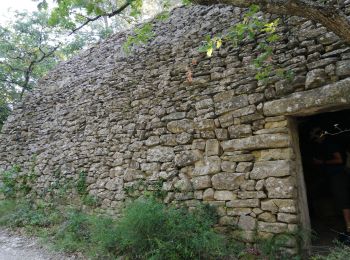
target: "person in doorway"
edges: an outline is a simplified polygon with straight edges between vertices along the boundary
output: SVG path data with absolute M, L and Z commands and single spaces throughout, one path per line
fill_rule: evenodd
M 343 215 L 346 228 L 346 231 L 340 238 L 343 242 L 350 243 L 350 195 L 349 174 L 346 169 L 346 150 L 344 145 L 339 143 L 327 136 L 321 128 L 317 127 L 310 132 L 310 137 L 315 145 L 315 154 L 313 158 L 313 164 L 319 166 L 329 179 L 331 192 L 334 198 L 337 208 L 342 210 Z

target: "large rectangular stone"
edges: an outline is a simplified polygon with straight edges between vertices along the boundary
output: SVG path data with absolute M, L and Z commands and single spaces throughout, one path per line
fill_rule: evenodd
M 290 176 L 291 177 L 285 178 L 278 178 L 270 177 L 266 179 L 265 184 L 266 189 L 268 192 L 268 197 L 271 198 L 292 198 L 296 195 L 295 182 L 294 178 Z
M 239 138 L 244 137 L 251 136 L 252 132 L 251 125 L 245 124 L 241 124 L 243 125 L 234 125 L 229 127 L 228 130 L 229 134 L 231 138 Z
M 235 139 L 226 141 L 222 141 L 221 144 L 224 151 L 248 150 L 252 150 L 272 148 L 281 148 L 290 146 L 290 139 L 289 135 L 283 134 L 264 134 L 262 135 L 257 135 L 244 138 L 240 139 Z
M 222 172 L 224 173 L 219 173 L 213 176 L 212 179 L 213 188 L 217 189 L 218 190 L 234 190 L 238 189 L 241 184 L 243 183 L 244 179 L 244 173 L 232 173 Z
M 262 150 L 253 151 L 253 154 L 256 160 L 257 161 L 261 161 L 280 160 L 285 160 L 294 159 L 294 154 L 292 149 L 290 148 L 280 148 L 276 149 L 272 149 Z
M 287 231 L 287 227 L 288 227 L 286 223 L 273 223 L 258 221 L 258 228 L 257 226 L 258 231 L 260 231 L 272 233 L 282 233 Z
M 260 206 L 260 202 L 259 199 L 244 199 L 242 200 L 233 200 L 226 203 L 227 208 L 228 207 L 239 208 L 246 208 L 250 207 L 253 208 L 258 207 Z
M 329 110 L 333 108 L 340 108 L 345 106 L 350 103 L 350 77 L 340 81 L 332 84 L 327 85 L 323 87 L 297 93 L 293 94 L 286 98 L 281 99 L 268 102 L 265 103 L 263 110 L 265 115 L 267 116 L 286 115 L 290 114 L 297 115 L 302 115 L 315 114 L 315 112 L 322 110 Z
M 252 172 L 250 174 L 250 178 L 253 179 L 263 179 L 269 177 L 280 177 L 287 176 L 291 175 L 291 162 L 287 160 L 279 160 L 275 161 L 261 161 L 255 162 Z
M 211 180 L 209 176 L 199 176 L 201 177 L 196 177 L 192 179 L 193 188 L 196 190 L 199 190 L 211 187 Z
M 235 96 L 232 97 L 228 95 L 227 98 L 222 99 L 221 101 L 217 102 L 215 96 L 214 98 L 215 104 L 214 102 L 215 107 L 215 111 L 217 115 L 221 115 L 221 114 L 241 108 L 249 105 L 248 98 L 248 96 L 244 94 L 245 95 Z M 223 94 L 225 93 L 221 93 L 219 94 Z
M 281 212 L 286 213 L 296 213 L 297 209 L 296 208 L 296 204 L 295 200 L 289 199 L 272 199 L 270 200 L 262 201 L 261 204 L 261 209 L 267 211 L 269 211 L 273 213 Z

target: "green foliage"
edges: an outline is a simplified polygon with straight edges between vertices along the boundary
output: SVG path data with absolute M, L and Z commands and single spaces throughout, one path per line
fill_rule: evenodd
M 151 195 L 155 198 L 161 200 L 161 201 L 166 197 L 167 193 L 164 189 L 163 191 L 163 185 L 164 181 L 160 179 L 151 184 L 151 186 L 153 190 Z
M 153 31 L 153 25 L 150 23 L 146 23 L 141 26 L 142 27 L 136 28 L 134 30 L 134 34 L 130 36 L 128 36 L 124 44 L 123 45 L 123 50 L 127 53 L 129 53 L 132 46 L 138 46 L 146 43 L 154 37 L 155 35 Z
M 124 12 L 124 16 L 135 17 L 140 15 L 143 4 L 143 0 L 112 1 L 100 0 L 65 0 L 63 1 L 55 1 L 55 4 L 51 11 L 49 19 L 49 24 L 52 26 L 58 26 L 72 31 L 77 28 L 88 27 L 87 24 L 91 21 L 102 24 L 98 20 L 103 17 L 110 17 L 110 14 L 127 4 L 129 5 L 129 8 L 126 8 Z M 43 0 L 38 4 L 47 8 L 47 4 L 46 0 Z M 115 19 L 119 21 L 121 20 Z
M 110 218 L 92 215 L 88 215 L 79 211 L 70 211 L 67 215 L 65 221 L 63 222 L 55 235 L 53 240 L 55 248 L 61 250 L 69 252 L 79 251 L 83 252 L 92 257 L 99 259 L 107 257 L 110 257 L 115 254 L 117 242 L 115 232 L 115 221 Z
M 208 35 L 207 35 L 205 39 L 205 42 L 203 42 L 202 46 L 199 47 L 198 51 L 201 52 L 205 52 L 209 58 L 210 57 L 211 57 L 214 50 L 220 48 L 222 44 L 222 38 L 217 36 L 212 38 Z
M 37 12 L 31 15 L 27 13 L 15 13 L 13 21 L 8 24 L 0 26 L 0 103 L 2 118 L 0 122 L 4 121 L 4 117 L 8 114 L 9 110 L 2 108 L 10 108 L 13 103 L 20 99 L 25 91 L 30 91 L 36 83 L 38 79 L 44 75 L 48 70 L 52 68 L 57 61 L 53 55 L 51 55 L 54 51 L 57 43 L 56 39 L 52 38 L 50 33 L 45 26 L 46 20 L 46 14 Z
M 36 180 L 37 176 L 33 170 L 26 172 L 21 172 L 20 167 L 15 165 L 10 169 L 6 171 L 0 172 L 0 179 L 1 181 L 0 192 L 3 193 L 6 198 L 13 198 L 17 196 L 25 196 L 31 192 L 32 186 Z
M 309 259 L 314 260 L 337 260 L 350 259 L 350 247 L 342 244 L 338 243 L 334 248 L 330 250 L 330 252 L 326 255 L 319 255 L 313 256 Z
M 163 204 L 153 199 L 141 199 L 135 201 L 127 207 L 123 217 L 118 223 L 117 228 L 117 233 L 119 244 L 118 246 L 121 253 L 135 259 L 197 259 L 204 258 L 208 259 L 223 255 L 228 252 L 225 247 L 225 240 L 219 235 L 212 230 L 212 226 L 215 222 L 212 214 L 208 214 L 202 207 L 191 213 L 182 208 L 167 207 Z
M 267 20 L 258 15 L 260 9 L 258 5 L 252 5 L 244 15 L 242 22 L 236 24 L 230 28 L 229 27 L 228 33 L 222 36 L 206 37 L 199 49 L 200 52 L 206 52 L 208 57 L 212 56 L 213 51 L 220 48 L 223 42 L 229 42 L 235 47 L 236 47 L 245 40 L 255 40 L 259 34 L 264 34 L 264 37 L 259 40 L 257 57 L 252 61 L 257 71 L 255 77 L 258 80 L 264 81 L 274 72 L 274 66 L 272 66 L 273 48 L 274 44 L 279 41 L 280 37 L 276 31 L 280 21 L 277 19 L 270 21 Z M 279 75 L 286 78 L 290 78 L 290 73 L 280 73 Z
M 168 19 L 170 15 L 169 11 L 164 11 L 160 13 L 156 16 L 156 20 L 157 19 L 161 21 L 164 21 Z
M 143 5 L 143 0 L 129 0 L 129 1 L 131 4 L 131 10 L 130 15 L 135 17 L 140 15 L 141 14 L 141 10 Z
M 86 42 L 81 35 L 69 39 L 65 39 L 65 46 L 61 45 L 62 35 L 65 32 L 59 28 L 50 28 L 48 24 L 48 13 L 44 11 L 31 13 L 23 12 L 18 12 L 13 15 L 12 21 L 0 26 L 0 128 L 15 103 L 21 100 L 24 93 L 32 90 L 38 81 L 43 76 L 57 64 L 60 60 L 65 59 L 82 48 Z
M 286 253 L 285 247 L 292 241 L 298 237 L 303 241 L 304 237 L 300 237 L 302 234 L 294 233 L 279 233 L 281 234 L 276 234 L 269 238 L 259 238 L 258 233 L 256 236 L 256 240 L 253 245 L 247 247 L 243 249 L 238 253 L 239 259 L 250 260 L 259 260 L 264 259 L 275 260 L 301 260 L 300 256 L 296 255 L 297 256 L 291 256 L 287 251 Z
M 181 0 L 182 4 L 186 6 L 190 5 L 191 3 L 192 5 L 192 1 L 190 0 Z
M 12 228 L 19 227 L 24 227 L 28 229 L 34 228 L 47 227 L 55 224 L 60 222 L 61 218 L 61 214 L 51 205 L 45 204 L 36 204 L 29 200 L 4 200 L 0 202 L 0 225 L 5 225 Z
M 76 187 L 77 191 L 80 196 L 84 196 L 87 195 L 87 188 L 86 177 L 86 173 L 82 171 L 80 173 L 79 171 L 78 179 Z
M 6 98 L 1 95 L 3 95 L 0 91 L 0 133 L 5 121 L 9 115 L 11 111 L 10 107 L 5 103 Z
M 160 179 L 159 179 L 155 181 L 145 181 L 141 179 L 129 186 L 124 187 L 124 190 L 128 196 L 133 197 L 137 197 L 141 194 L 138 193 L 139 190 L 144 190 L 146 186 L 147 190 L 143 192 L 144 197 L 149 197 L 162 201 L 166 197 L 167 193 L 167 191 L 163 190 L 163 186 L 164 180 Z

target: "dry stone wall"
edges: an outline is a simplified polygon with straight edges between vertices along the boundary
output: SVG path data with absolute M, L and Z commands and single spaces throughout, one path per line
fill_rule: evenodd
M 32 155 L 36 155 L 37 191 L 44 190 L 55 182 L 78 178 L 78 171 L 87 173 L 88 192 L 101 200 L 101 210 L 118 215 L 126 200 L 154 190 L 163 190 L 165 203 L 182 203 L 192 208 L 203 201 L 217 207 L 220 216 L 219 225 L 222 229 L 238 225 L 245 241 L 253 241 L 255 231 L 264 236 L 294 230 L 300 222 L 298 178 L 301 173 L 297 170 L 296 151 L 286 115 L 310 113 L 324 108 L 350 104 L 350 48 L 344 44 L 332 33 L 315 23 L 294 17 L 287 19 L 280 28 L 281 40 L 275 49 L 274 65 L 294 72 L 295 77 L 290 81 L 272 75 L 265 84 L 254 79 L 256 72 L 251 62 L 258 53 L 256 41 L 247 41 L 236 49 L 227 43 L 210 58 L 196 51 L 205 35 L 220 33 L 240 20 L 242 9 L 219 5 L 208 7 L 176 8 L 167 21 L 153 21 L 155 36 L 147 45 L 135 48 L 128 56 L 123 53 L 122 44 L 130 32 L 120 33 L 61 64 L 44 78 L 34 92 L 26 96 L 22 104 L 18 105 L 4 127 L 0 139 L 0 167 L 5 169 L 17 163 L 24 169 L 30 167 Z M 350 13 L 350 7 L 345 7 L 345 12 Z M 289 246 L 295 247 L 293 240 Z

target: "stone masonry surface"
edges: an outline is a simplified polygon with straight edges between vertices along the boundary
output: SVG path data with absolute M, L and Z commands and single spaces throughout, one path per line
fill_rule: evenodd
M 6 169 L 16 164 L 27 170 L 32 163 L 32 156 L 36 156 L 35 172 L 39 175 L 35 189 L 40 192 L 55 182 L 62 182 L 67 179 L 77 180 L 80 170 L 87 174 L 88 192 L 101 200 L 101 212 L 118 215 L 126 201 L 139 196 L 159 183 L 166 194 L 164 202 L 184 204 L 191 208 L 202 202 L 216 206 L 220 216 L 218 228 L 224 230 L 237 226 L 242 230 L 233 233 L 248 242 L 253 241 L 255 232 L 265 236 L 297 229 L 300 217 L 300 210 L 297 199 L 300 193 L 297 186 L 296 153 L 286 115 L 315 112 L 323 108 L 350 105 L 350 48 L 319 24 L 295 17 L 287 18 L 279 28 L 281 39 L 275 48 L 274 66 L 295 72 L 291 81 L 273 75 L 265 82 L 258 82 L 254 77 L 256 72 L 251 62 L 258 53 L 256 41 L 247 41 L 238 48 L 226 43 L 209 58 L 197 50 L 205 35 L 218 34 L 241 19 L 242 9 L 221 5 L 207 7 L 197 6 L 176 8 L 166 21 L 153 20 L 155 36 L 147 45 L 136 47 L 127 56 L 122 49 L 122 44 L 131 32 L 119 33 L 63 63 L 41 80 L 39 86 L 16 107 L 4 127 L 0 139 L 0 168 Z M 296 241 L 291 241 L 289 250 L 295 250 Z M 349 0 L 343 11 L 350 14 Z M 187 80 L 190 72 L 193 80 Z

